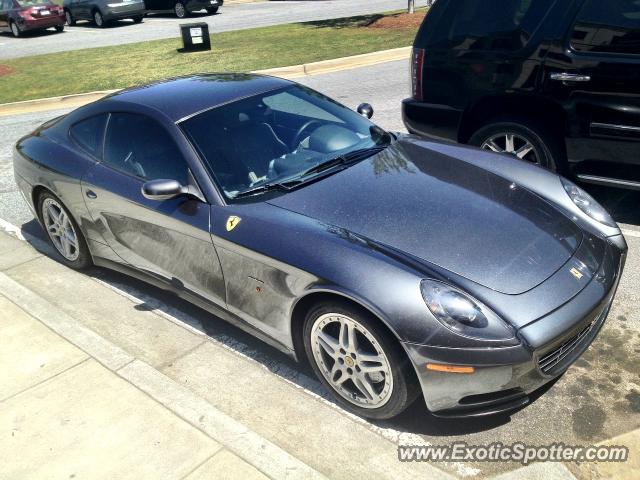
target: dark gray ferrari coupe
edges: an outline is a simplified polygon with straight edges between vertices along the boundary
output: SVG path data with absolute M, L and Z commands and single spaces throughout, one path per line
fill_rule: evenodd
M 362 416 L 381 419 L 399 414 L 422 393 L 429 411 L 441 416 L 485 415 L 522 408 L 533 391 L 564 372 L 593 341 L 607 317 L 621 274 L 627 247 L 620 230 L 605 210 L 578 186 L 537 166 L 499 154 L 387 132 L 369 121 L 373 109 L 365 103 L 355 112 L 306 87 L 283 79 L 247 74 L 220 74 L 184 77 L 122 91 L 45 124 L 15 145 L 15 178 L 25 198 L 66 265 L 79 269 L 94 265 L 112 268 L 158 285 L 251 332 L 298 359 L 306 359 L 340 405 Z

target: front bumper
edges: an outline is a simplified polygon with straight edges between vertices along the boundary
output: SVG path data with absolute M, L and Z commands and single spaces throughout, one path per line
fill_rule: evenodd
M 403 345 L 417 372 L 427 407 L 435 416 L 450 417 L 481 416 L 512 411 L 529 404 L 531 394 L 566 371 L 592 343 L 605 322 L 615 295 L 625 261 L 626 246 L 621 250 L 611 242 L 597 276 L 577 295 L 564 305 L 551 313 L 525 326 L 518 331 L 519 345 L 506 347 L 482 348 L 457 348 L 422 345 L 404 342 Z M 428 363 L 443 365 L 472 366 L 476 369 L 472 374 L 438 372 L 426 369 Z

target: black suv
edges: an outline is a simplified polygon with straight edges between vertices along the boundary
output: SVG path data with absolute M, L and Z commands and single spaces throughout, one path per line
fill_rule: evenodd
M 588 182 L 640 189 L 640 0 L 438 0 L 427 15 L 415 39 L 411 65 L 412 97 L 403 101 L 403 121 L 410 132 L 514 154 L 521 158 Z

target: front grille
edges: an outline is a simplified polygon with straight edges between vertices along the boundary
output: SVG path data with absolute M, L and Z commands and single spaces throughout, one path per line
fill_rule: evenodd
M 563 343 L 558 347 L 543 357 L 539 359 L 538 364 L 541 371 L 548 374 L 559 364 L 578 346 L 579 346 L 592 329 L 596 322 L 595 320 L 588 325 L 579 333 Z

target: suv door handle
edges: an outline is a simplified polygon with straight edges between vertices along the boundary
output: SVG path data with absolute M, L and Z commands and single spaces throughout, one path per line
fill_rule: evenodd
M 550 79 L 555 81 L 572 82 L 588 82 L 592 79 L 589 75 L 574 74 L 563 72 L 559 73 L 550 73 Z

